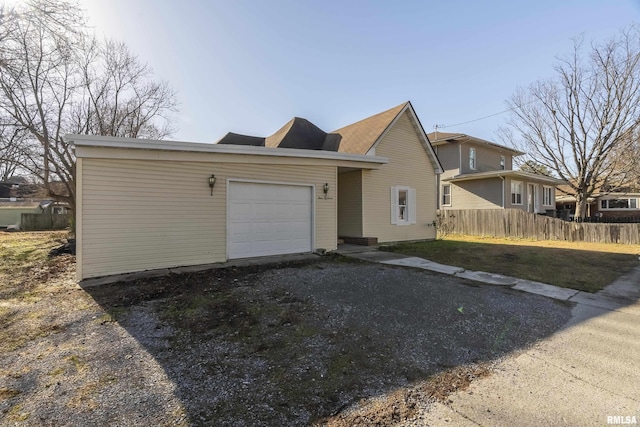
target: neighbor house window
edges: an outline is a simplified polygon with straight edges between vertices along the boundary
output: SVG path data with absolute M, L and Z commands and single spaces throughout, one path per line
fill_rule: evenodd
M 553 201 L 553 189 L 552 187 L 544 186 L 543 189 L 543 205 L 546 206 L 553 206 L 552 199 Z
M 65 214 L 65 207 L 53 207 L 52 209 L 52 213 L 55 214 Z
M 475 148 L 470 148 L 469 151 L 469 165 L 470 169 L 476 169 L 476 152 Z
M 616 199 L 601 200 L 601 205 L 600 205 L 602 209 L 638 209 L 638 198 L 619 198 Z
M 414 224 L 416 221 L 416 190 L 409 187 L 400 186 L 396 187 L 391 187 L 391 223 L 397 225 Z
M 442 205 L 446 206 L 450 206 L 451 204 L 451 186 L 452 185 L 448 184 L 447 185 L 443 185 L 442 190 Z
M 505 170 L 505 156 L 501 156 L 500 159 L 500 168 L 501 170 Z
M 512 181 L 511 184 L 511 203 L 515 205 L 522 205 L 523 184 L 522 182 L 518 181 Z

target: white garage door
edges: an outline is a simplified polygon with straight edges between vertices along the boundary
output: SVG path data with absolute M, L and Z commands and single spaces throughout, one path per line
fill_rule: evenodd
M 312 252 L 312 188 L 308 186 L 284 185 L 260 183 L 238 182 L 231 181 L 229 185 L 229 200 L 227 213 L 228 229 L 228 255 L 230 259 L 305 252 Z

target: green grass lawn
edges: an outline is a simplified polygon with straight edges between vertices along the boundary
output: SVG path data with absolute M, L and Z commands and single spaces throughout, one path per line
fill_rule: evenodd
M 597 292 L 609 284 L 618 277 L 639 265 L 640 245 L 626 245 L 555 241 L 532 241 L 477 237 L 473 236 L 449 236 L 444 239 L 424 242 L 402 243 L 380 249 L 424 258 L 436 262 L 468 269 L 511 276 L 589 292 Z

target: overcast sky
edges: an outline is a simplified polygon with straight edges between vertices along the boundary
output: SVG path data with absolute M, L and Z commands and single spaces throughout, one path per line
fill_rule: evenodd
M 152 67 L 157 76 L 168 81 L 177 92 L 181 110 L 177 118 L 178 131 L 172 139 L 214 143 L 228 131 L 259 136 L 269 136 L 294 116 L 305 117 L 327 132 L 410 100 L 427 132 L 433 131 L 433 125 L 454 125 L 505 111 L 505 101 L 518 86 L 526 86 L 537 79 L 553 76 L 554 57 L 571 52 L 573 37 L 583 34 L 587 41 L 608 39 L 621 28 L 640 21 L 640 0 L 584 0 L 488 1 L 468 0 L 424 1 L 272 0 L 81 0 L 98 35 L 124 40 L 133 52 Z M 492 139 L 507 115 L 502 113 L 490 118 L 441 129 Z

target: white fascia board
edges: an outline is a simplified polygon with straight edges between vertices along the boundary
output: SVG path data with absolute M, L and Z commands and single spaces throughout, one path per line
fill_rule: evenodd
M 239 154 L 265 156 L 323 159 L 332 160 L 342 160 L 367 163 L 382 164 L 388 163 L 388 159 L 384 157 L 317 150 L 308 150 L 285 148 L 275 148 L 207 143 L 200 143 L 176 141 L 168 141 L 98 136 L 68 134 L 63 138 L 74 146 L 153 150 L 231 154 Z

